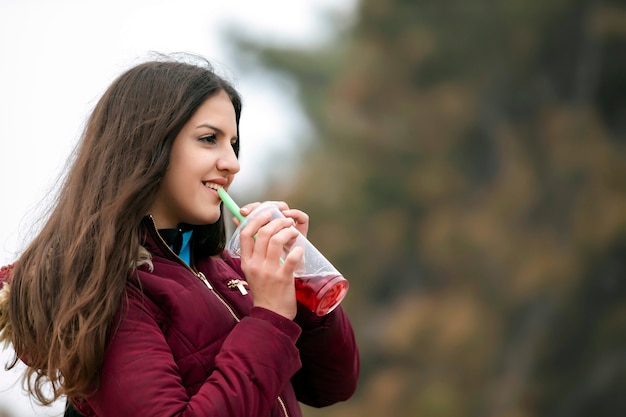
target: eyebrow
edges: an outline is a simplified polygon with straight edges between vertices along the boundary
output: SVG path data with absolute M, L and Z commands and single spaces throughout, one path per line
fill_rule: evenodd
M 196 129 L 201 128 L 206 128 L 217 131 L 219 134 L 224 135 L 225 135 L 224 131 L 221 129 L 213 125 L 207 123 L 203 123 L 197 126 L 196 125 Z M 231 140 L 239 140 L 238 136 L 236 135 L 232 137 Z

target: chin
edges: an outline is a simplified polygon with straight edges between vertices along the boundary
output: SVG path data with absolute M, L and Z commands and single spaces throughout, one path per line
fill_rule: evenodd
M 219 221 L 222 214 L 220 207 L 216 205 L 217 206 L 209 206 L 208 209 L 191 211 L 192 210 L 187 211 L 186 216 L 183 216 L 183 222 L 194 225 L 206 225 L 213 224 Z
M 204 225 L 208 225 L 217 223 L 220 219 L 221 215 L 221 213 L 216 214 L 218 215 L 212 216 L 206 216 L 202 218 L 197 219 L 199 220 L 198 224 Z

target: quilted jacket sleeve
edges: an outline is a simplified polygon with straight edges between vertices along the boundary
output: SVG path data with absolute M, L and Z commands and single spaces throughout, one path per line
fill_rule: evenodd
M 359 354 L 352 326 L 345 312 L 341 306 L 326 316 L 320 317 L 311 312 L 302 305 L 298 303 L 298 313 L 295 319 L 296 323 L 302 328 L 302 333 L 297 343 L 303 368 L 292 378 L 292 383 L 299 401 L 312 407 L 324 407 L 340 401 L 344 401 L 351 397 L 356 389 L 360 365 Z M 241 274 L 239 259 L 232 259 L 228 257 L 227 262 Z
M 215 361 L 215 369 L 195 395 L 189 396 L 181 380 L 180 372 L 162 332 L 139 294 L 130 294 L 122 318 L 111 339 L 102 369 L 100 386 L 96 394 L 86 400 L 96 415 L 125 417 L 146 416 L 244 417 L 269 415 L 272 406 L 280 392 L 301 365 L 295 343 L 301 331 L 296 324 L 265 309 L 253 308 L 250 315 L 239 322 L 227 337 Z M 79 402 L 78 409 L 84 413 Z
M 11 338 L 9 319 L 9 279 L 12 265 L 0 267 L 0 348 L 3 342 L 9 342 Z
M 356 389 L 359 372 L 359 355 L 353 330 L 346 314 L 341 306 L 337 308 L 327 316 L 320 318 L 299 305 L 298 315 L 295 320 L 302 326 L 303 331 L 297 343 L 302 363 L 302 368 L 292 379 L 298 400 L 313 407 L 324 407 L 340 401 L 344 401 L 351 397 Z
M 10 273 L 13 267 L 13 265 L 6 265 L 0 267 L 0 288 L 4 285 L 5 281 L 7 284 L 9 280 Z

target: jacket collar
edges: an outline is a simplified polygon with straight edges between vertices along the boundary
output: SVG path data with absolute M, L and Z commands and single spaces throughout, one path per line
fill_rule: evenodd
M 175 252 L 170 247 L 165 239 L 160 235 L 155 222 L 151 215 L 146 215 L 142 221 L 142 226 L 145 232 L 142 244 L 151 254 L 174 260 L 176 260 L 177 256 Z

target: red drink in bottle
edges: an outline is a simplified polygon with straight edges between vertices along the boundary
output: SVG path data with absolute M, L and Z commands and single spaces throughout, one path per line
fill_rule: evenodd
M 326 315 L 339 305 L 345 296 L 348 290 L 348 282 L 343 276 L 336 274 L 328 274 L 326 275 L 307 275 L 295 277 L 296 298 L 301 303 L 320 316 Z

